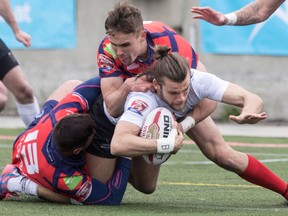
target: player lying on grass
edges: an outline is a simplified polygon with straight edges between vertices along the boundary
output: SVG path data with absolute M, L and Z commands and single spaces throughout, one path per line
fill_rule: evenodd
M 100 92 L 100 81 L 97 77 L 80 85 L 71 93 L 67 94 L 75 84 L 71 81 L 58 88 L 49 98 L 41 110 L 41 114 L 16 140 L 13 147 L 12 163 L 6 166 L 0 177 L 0 200 L 8 196 L 17 192 L 38 196 L 52 201 L 66 203 L 81 203 L 87 205 L 119 205 L 123 197 L 127 185 L 130 168 L 130 159 L 118 157 L 114 173 L 107 183 L 104 184 L 95 179 L 91 178 L 87 173 L 84 151 L 92 141 L 93 137 L 97 131 L 95 124 L 91 117 L 87 113 L 89 108 Z M 50 193 L 51 190 L 56 193 Z
M 25 136 L 28 136 L 30 140 L 32 135 L 26 135 L 29 134 L 38 135 L 39 140 L 42 139 L 46 140 L 47 136 L 53 134 L 57 128 L 56 126 L 52 133 L 52 128 L 48 128 L 49 130 L 42 133 L 33 134 L 36 128 L 31 128 L 18 138 L 14 148 L 13 160 L 13 165 L 7 165 L 0 177 L 0 200 L 11 194 L 15 194 L 15 192 L 22 192 L 29 195 L 37 195 L 41 198 L 56 202 L 65 203 L 70 203 L 70 200 L 58 194 L 67 195 L 68 192 L 72 196 L 67 188 L 65 184 L 76 184 L 71 180 L 75 179 L 76 183 L 80 184 L 75 186 L 81 186 L 82 181 L 78 182 L 79 178 L 74 176 L 69 177 L 70 172 L 62 177 L 61 175 L 60 183 L 64 183 L 61 185 L 56 185 L 57 181 L 49 182 L 40 180 L 44 178 L 50 179 L 43 171 L 43 167 L 37 167 L 37 164 L 28 164 L 27 170 L 22 168 L 20 172 L 21 176 L 14 164 L 17 164 L 18 167 L 22 167 L 23 163 L 16 150 L 20 148 L 22 145 L 27 144 L 28 153 L 31 149 L 31 144 L 32 140 L 26 143 L 22 143 L 23 139 L 26 141 Z M 96 102 L 92 107 L 92 102 L 100 92 L 99 86 L 100 80 L 97 78 L 93 78 L 87 81 L 75 89 L 74 94 L 79 94 L 79 98 L 75 97 L 67 96 L 54 108 L 52 107 L 55 105 L 53 100 L 59 101 L 66 94 L 76 86 L 75 81 L 63 84 L 49 99 L 47 103 L 43 108 L 42 114 L 32 126 L 40 127 L 43 123 L 50 125 L 53 119 L 54 122 L 55 118 L 51 118 L 51 112 L 60 112 L 66 114 L 66 112 L 70 113 L 84 111 L 75 108 L 76 104 L 82 102 L 83 104 L 87 100 L 88 104 L 85 110 L 86 113 L 89 108 L 99 105 L 99 106 L 103 107 L 103 101 L 97 99 Z M 98 182 L 100 188 L 95 188 L 96 192 L 92 191 L 90 195 L 90 187 L 85 185 L 80 188 L 80 192 L 77 192 L 78 187 L 74 189 L 72 185 L 72 189 L 68 187 L 76 193 L 76 196 L 82 196 L 82 189 L 87 191 L 91 198 L 83 199 L 82 204 L 101 204 L 106 205 L 119 204 L 124 193 L 128 180 L 128 168 L 130 165 L 126 159 L 113 156 L 113 159 L 108 159 L 112 161 L 113 167 L 109 167 L 109 169 L 113 169 L 114 171 L 106 182 L 101 179 L 95 178 L 93 183 Z M 109 137 L 111 141 L 115 125 L 108 120 L 110 124 L 107 124 L 107 120 L 103 121 L 106 117 L 104 112 L 98 115 L 99 118 L 94 119 L 96 122 L 97 129 L 95 130 L 94 137 L 102 139 L 106 141 Z M 66 138 L 68 137 L 70 141 L 67 140 L 68 145 L 73 142 L 77 143 L 77 137 L 82 133 L 85 132 L 82 127 L 82 132 L 78 128 L 78 132 L 75 131 L 68 134 Z M 106 158 L 103 157 L 96 163 L 92 165 L 103 169 L 107 168 Z M 50 161 L 50 154 L 38 152 L 41 157 L 49 157 L 43 161 L 45 161 L 45 166 L 41 163 L 45 168 L 49 167 L 47 163 L 51 162 L 53 166 L 59 166 Z M 107 199 L 99 200 L 97 198 L 104 194 L 104 189 L 100 186 L 101 184 L 104 188 L 108 186 L 111 191 L 111 194 L 107 194 Z M 139 172 L 143 174 L 137 174 L 138 178 L 133 178 L 138 181 L 144 180 L 140 178 L 146 174 L 139 165 L 138 170 L 135 169 L 134 172 Z M 179 135 L 179 141 L 174 144 L 176 152 L 183 145 L 183 137 Z M 196 109 L 200 115 L 192 116 L 198 119 L 202 119 L 200 109 Z M 74 152 L 74 147 L 69 153 L 80 153 L 80 149 Z M 120 185 L 115 185 L 118 189 L 114 188 L 110 185 L 119 182 Z M 77 199 L 73 197 L 71 202 L 75 203 L 74 199 L 80 202 L 82 198 Z M 95 118 L 95 109 L 89 114 Z M 38 142 L 37 144 L 46 147 L 46 144 Z M 48 139 L 49 142 L 56 142 L 52 139 Z M 146 165 L 147 170 L 153 167 Z M 37 182 L 41 181 L 39 186 L 33 181 Z M 46 116 L 42 116 L 45 114 L 50 111 L 50 113 Z M 69 125 L 74 125 L 74 123 L 70 121 Z M 107 152 L 110 156 L 110 147 Z M 91 89 L 95 91 L 92 95 L 91 93 Z M 30 154 L 25 154 L 24 157 L 29 156 Z M 66 155 L 68 152 L 61 152 Z M 63 178 L 68 181 L 61 181 Z M 66 188 L 63 191 L 62 185 Z M 47 145 L 55 149 L 52 145 Z M 98 98 L 102 99 L 101 94 Z M 85 143 L 85 148 L 87 147 L 87 143 Z M 88 175 L 85 169 L 84 173 Z M 51 193 L 52 190 L 57 193 Z M 93 196 L 92 192 L 97 194 Z M 96 174 L 101 177 L 100 173 Z M 75 99 L 79 99 L 79 101 L 75 101 Z M 84 165 L 84 161 L 80 162 Z M 106 174 L 104 178 L 108 178 Z M 99 101 L 102 103 L 96 103 Z M 53 105 L 50 107 L 47 105 Z M 16 147 L 18 144 L 20 147 Z M 78 157 L 80 155 L 72 157 Z M 30 161 L 30 157 L 29 159 L 26 161 Z M 38 171 L 39 171 L 39 175 L 37 175 Z M 104 130 L 99 130 L 103 128 Z M 83 150 L 85 150 L 83 145 Z
M 116 126 L 111 144 L 111 154 L 121 156 L 138 156 L 144 154 L 155 153 L 163 143 L 156 139 L 145 139 L 138 136 L 146 115 L 152 110 L 157 107 L 164 107 L 170 110 L 181 124 L 183 131 L 195 142 L 202 152 L 207 158 L 226 170 L 234 172 L 244 179 L 252 183 L 274 191 L 288 198 L 287 187 L 287 183 L 282 180 L 256 159 L 250 155 L 235 150 L 226 144 L 219 131 L 210 131 L 205 127 L 206 123 L 201 125 L 201 130 L 197 130 L 198 133 L 193 133 L 193 119 L 187 115 L 195 105 L 204 98 L 215 100 L 220 102 L 242 107 L 242 113 L 238 116 L 230 116 L 230 119 L 240 124 L 248 123 L 253 124 L 267 118 L 266 112 L 262 112 L 263 101 L 260 97 L 246 90 L 238 85 L 225 81 L 211 74 L 198 71 L 190 68 L 186 60 L 177 53 L 168 54 L 169 47 L 159 47 L 156 51 L 158 55 L 158 59 L 154 68 L 144 74 L 152 77 L 153 86 L 157 91 L 154 93 L 150 91 L 145 93 L 139 92 L 133 92 L 128 95 L 124 109 L 124 113 L 121 117 Z M 167 151 L 159 153 L 168 153 L 174 150 L 173 147 L 175 143 L 174 139 L 168 139 L 166 145 L 170 145 Z M 212 125 L 212 119 L 207 122 Z M 151 192 L 156 188 L 150 188 Z

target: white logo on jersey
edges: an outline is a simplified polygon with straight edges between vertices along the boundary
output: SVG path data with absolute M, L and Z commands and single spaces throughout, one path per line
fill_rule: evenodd
M 38 159 L 37 154 L 37 145 L 36 141 L 38 134 L 38 130 L 28 134 L 25 139 L 23 145 L 22 144 L 21 154 L 24 160 L 25 166 L 29 174 L 39 173 Z

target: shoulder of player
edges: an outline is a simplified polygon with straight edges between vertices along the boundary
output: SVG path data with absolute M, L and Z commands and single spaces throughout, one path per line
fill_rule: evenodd
M 128 96 L 128 97 L 132 98 L 130 97 L 141 98 L 139 97 L 144 98 L 154 98 L 154 94 L 156 94 L 152 92 L 149 90 L 145 92 L 130 92 Z

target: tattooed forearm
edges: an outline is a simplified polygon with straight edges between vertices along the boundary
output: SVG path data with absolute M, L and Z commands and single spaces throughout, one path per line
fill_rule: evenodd
M 259 8 L 258 2 L 255 2 L 251 3 L 239 10 L 235 12 L 237 16 L 237 21 L 235 25 L 245 25 L 250 24 L 257 23 L 262 21 L 261 18 L 259 11 L 260 11 Z

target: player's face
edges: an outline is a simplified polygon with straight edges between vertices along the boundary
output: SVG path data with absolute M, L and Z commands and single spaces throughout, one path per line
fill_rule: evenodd
M 131 64 L 135 61 L 137 57 L 143 55 L 146 51 L 146 34 L 143 30 L 139 33 L 135 34 L 129 33 L 131 34 L 117 33 L 113 34 L 115 35 L 110 35 L 110 41 L 112 45 L 112 47 L 116 53 L 122 64 L 126 65 L 126 66 Z
M 158 84 L 154 85 L 155 88 L 159 97 L 163 99 L 171 108 L 177 111 L 181 111 L 185 106 L 188 96 L 190 88 L 190 77 L 187 73 L 187 75 L 186 79 L 182 82 L 181 83 L 175 82 L 172 81 L 167 78 L 164 78 L 163 81 L 164 81 L 162 87 Z

